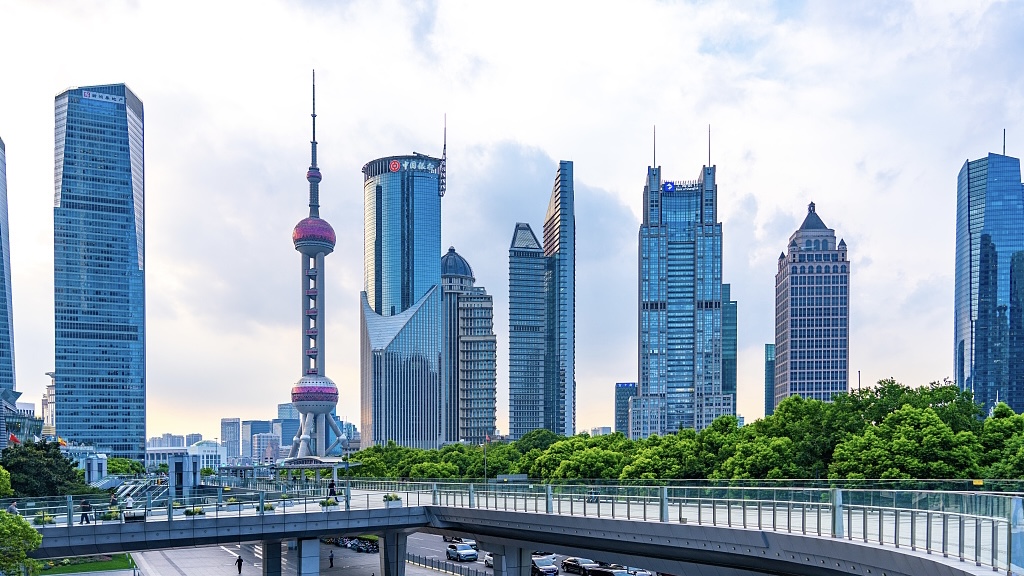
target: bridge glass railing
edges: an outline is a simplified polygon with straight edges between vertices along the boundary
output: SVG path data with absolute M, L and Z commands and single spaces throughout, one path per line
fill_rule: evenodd
M 1006 571 L 1010 563 L 1010 521 L 1013 496 L 987 492 L 907 490 L 847 489 L 805 486 L 714 485 L 702 482 L 689 485 L 491 483 L 429 482 L 393 480 L 354 480 L 337 482 L 332 496 L 329 482 L 318 479 L 285 486 L 278 480 L 252 481 L 246 486 L 206 488 L 198 495 L 186 497 L 148 496 L 127 509 L 124 499 L 114 503 L 81 496 L 18 500 L 19 513 L 39 528 L 84 523 L 83 508 L 90 523 L 153 521 L 195 521 L 207 518 L 327 513 L 406 506 L 444 506 L 654 522 L 687 523 L 792 533 L 813 537 L 838 538 L 927 552 Z

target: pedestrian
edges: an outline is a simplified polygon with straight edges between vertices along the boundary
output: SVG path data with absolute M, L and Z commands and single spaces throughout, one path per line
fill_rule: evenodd
M 16 505 L 18 501 L 12 501 L 10 505 L 7 507 L 6 512 L 12 514 L 17 515 L 19 512 Z
M 129 510 L 133 508 L 134 503 L 134 499 L 129 495 L 126 499 L 125 502 L 125 508 Z
M 92 506 L 88 500 L 83 500 L 81 507 L 81 515 L 79 524 L 91 524 L 89 516 L 92 511 Z
M 333 568 L 334 566 L 334 554 L 332 549 L 329 554 L 329 567 Z
M 117 501 L 116 494 L 112 492 L 110 497 L 110 501 L 109 504 L 110 508 L 116 508 L 117 506 Z
M 334 481 L 332 480 L 333 481 L 329 482 L 328 489 L 328 496 L 336 496 L 336 485 Z
M 243 561 L 240 555 L 236 559 L 235 563 L 237 567 L 238 573 L 239 574 L 241 574 Z

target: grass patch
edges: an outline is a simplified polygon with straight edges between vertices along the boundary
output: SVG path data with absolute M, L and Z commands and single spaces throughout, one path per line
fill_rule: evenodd
M 49 567 L 50 561 L 42 562 L 43 567 L 42 574 L 68 574 L 114 570 L 131 569 L 133 565 L 128 554 L 117 554 L 110 556 L 100 556 L 71 558 L 55 561 L 53 566 Z M 69 562 L 64 565 L 64 561 Z

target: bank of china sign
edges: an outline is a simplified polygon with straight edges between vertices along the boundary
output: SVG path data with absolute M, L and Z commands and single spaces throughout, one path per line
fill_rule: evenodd
M 124 104 L 125 98 L 123 97 L 90 91 L 83 91 L 82 96 L 83 98 L 119 104 Z

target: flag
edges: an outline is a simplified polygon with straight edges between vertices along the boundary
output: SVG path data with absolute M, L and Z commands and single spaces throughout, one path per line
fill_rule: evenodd
M 12 433 L 10 433 L 9 438 L 9 442 L 15 444 L 20 444 L 20 442 L 16 436 Z
M 58 436 L 58 442 L 60 446 L 67 446 L 67 442 L 62 438 Z
M 490 442 L 490 439 L 489 434 L 485 434 L 485 440 L 486 442 Z

